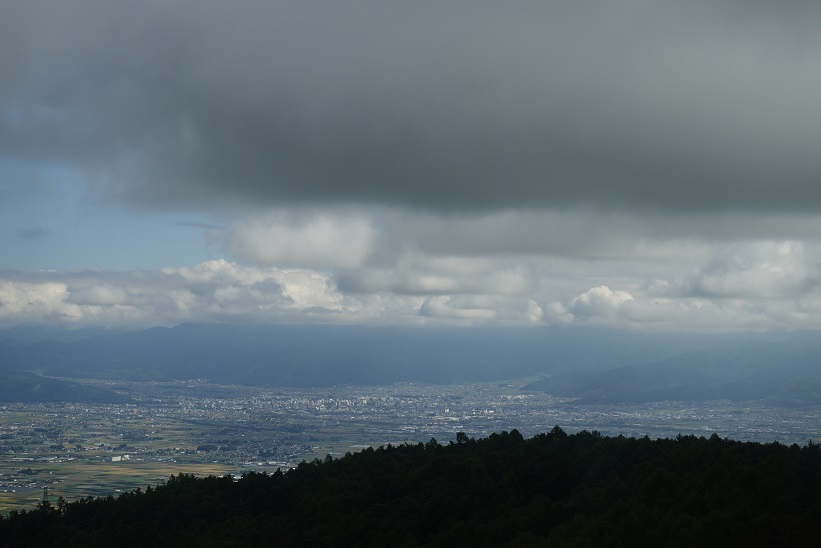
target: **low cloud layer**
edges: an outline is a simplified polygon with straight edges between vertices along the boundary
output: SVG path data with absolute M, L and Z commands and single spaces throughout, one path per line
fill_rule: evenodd
M 337 292 L 328 277 L 312 271 L 250 268 L 220 260 L 184 268 L 170 268 L 157 271 L 108 272 L 102 271 L 64 272 L 42 272 L 35 275 L 8 272 L 0 275 L 0 323 L 17 324 L 63 324 L 144 327 L 155 325 L 172 325 L 189 321 L 235 321 L 244 322 L 283 321 L 309 321 L 311 317 L 355 311 L 358 305 Z
M 574 260 L 508 256 L 497 262 L 472 258 L 402 260 L 379 271 L 366 267 L 349 270 L 343 275 L 310 270 L 244 266 L 223 260 L 211 261 L 192 267 L 130 272 L 86 271 L 82 272 L 0 273 L 0 325 L 62 323 L 72 325 L 110 325 L 144 327 L 194 321 L 358 323 L 368 325 L 598 325 L 644 329 L 673 329 L 699 331 L 721 331 L 745 329 L 821 329 L 821 282 L 819 276 L 820 248 L 786 241 L 752 243 L 713 250 L 713 255 L 682 276 L 675 267 L 651 279 L 620 273 L 620 261 L 599 260 L 598 276 L 576 274 L 589 268 Z

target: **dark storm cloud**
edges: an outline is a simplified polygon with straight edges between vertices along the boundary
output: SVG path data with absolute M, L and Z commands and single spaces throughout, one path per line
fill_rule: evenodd
M 0 89 L 0 157 L 34 165 L 51 164 L 80 171 L 104 193 L 149 207 L 210 207 L 347 202 L 374 203 L 442 210 L 585 206 L 670 211 L 817 211 L 821 206 L 821 64 L 821 37 L 815 27 L 821 7 L 812 3 L 773 6 L 746 2 L 704 3 L 611 2 L 495 5 L 476 2 L 343 2 L 19 2 L 0 6 L 0 57 L 4 84 Z

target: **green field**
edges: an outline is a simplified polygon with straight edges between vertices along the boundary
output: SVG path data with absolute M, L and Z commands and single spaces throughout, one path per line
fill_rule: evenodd
M 221 475 L 237 472 L 239 454 L 209 453 L 195 450 L 213 429 L 205 425 L 195 425 L 172 417 L 150 416 L 146 413 L 112 414 L 112 407 L 88 406 L 79 411 L 76 407 L 62 412 L 28 410 L 0 412 L 0 431 L 3 435 L 0 457 L 0 511 L 31 508 L 42 498 L 46 487 L 51 501 L 62 495 L 67 500 L 88 496 L 104 496 L 160 483 L 172 474 Z
M 295 465 L 301 461 L 358 451 L 365 447 L 400 443 L 405 440 L 385 439 L 377 424 L 352 422 L 319 425 L 309 433 L 285 431 L 258 421 L 250 424 L 226 413 L 223 419 L 191 419 L 174 409 L 154 408 L 149 411 L 133 409 L 124 411 L 114 406 L 74 406 L 63 408 L 57 403 L 43 410 L 21 404 L 14 410 L 0 409 L 0 512 L 33 508 L 44 497 L 44 487 L 52 504 L 60 495 L 69 501 L 88 496 L 106 496 L 161 483 L 173 474 L 185 473 L 199 476 L 237 474 L 250 470 L 270 472 Z
M 172 474 L 184 473 L 204 476 L 211 475 L 223 475 L 232 471 L 232 467 L 218 464 L 206 464 L 122 461 L 124 462 L 76 463 L 37 463 L 39 474 L 28 478 L 39 480 L 36 487 L 18 487 L 15 493 L 0 493 L 0 511 L 5 512 L 14 509 L 32 509 L 43 496 L 42 482 L 47 481 L 49 499 L 53 502 L 59 496 L 63 496 L 67 501 L 88 496 L 104 496 L 134 489 L 138 487 L 144 489 L 149 485 L 156 485 L 162 482 Z

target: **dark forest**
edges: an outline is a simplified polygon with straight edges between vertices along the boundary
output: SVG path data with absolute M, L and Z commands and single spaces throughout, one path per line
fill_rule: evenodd
M 293 470 L 271 474 L 247 473 L 238 478 L 174 475 L 162 484 L 107 498 L 87 498 L 72 502 L 43 500 L 36 508 L 0 518 L 0 539 L 5 546 L 234 546 L 257 545 L 292 546 L 492 546 L 777 546 L 817 546 L 821 511 L 821 451 L 818 444 L 799 445 L 768 444 L 689 436 L 665 439 L 610 437 L 587 431 L 569 435 L 559 427 L 525 440 L 518 431 L 502 432 L 477 441 L 460 432 L 454 441 L 389 446 L 301 464 Z

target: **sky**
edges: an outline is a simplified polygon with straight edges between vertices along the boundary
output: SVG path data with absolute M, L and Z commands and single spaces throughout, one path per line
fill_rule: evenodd
M 192 322 L 317 323 L 413 326 L 593 326 L 666 331 L 821 330 L 821 35 L 817 31 L 821 5 L 813 2 L 653 2 L 616 0 L 580 2 L 368 2 L 34 0 L 0 5 L 0 327 L 51 325 L 141 328 Z

